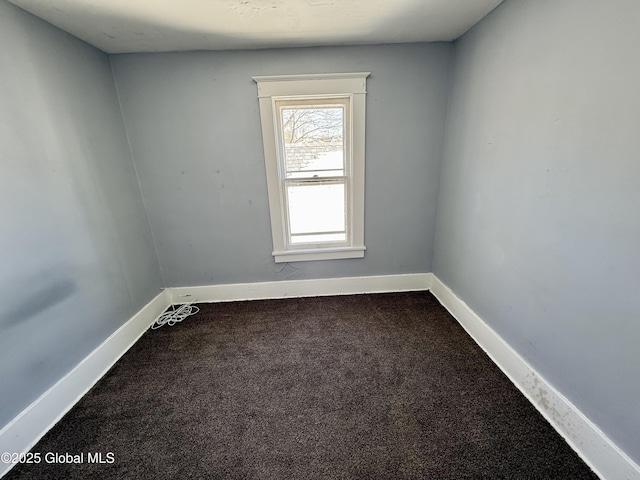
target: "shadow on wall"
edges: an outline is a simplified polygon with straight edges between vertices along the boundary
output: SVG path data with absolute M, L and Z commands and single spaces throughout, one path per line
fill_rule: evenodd
M 5 311 L 0 317 L 0 329 L 7 329 L 24 321 L 60 303 L 71 296 L 77 289 L 75 282 L 67 278 L 50 281 L 47 285 L 34 292 L 25 290 L 27 294 L 24 297 L 16 299 L 10 303 Z M 34 279 L 33 283 L 36 283 L 42 279 Z

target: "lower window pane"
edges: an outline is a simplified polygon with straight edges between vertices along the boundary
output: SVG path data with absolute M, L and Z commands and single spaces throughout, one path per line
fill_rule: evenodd
M 344 183 L 301 184 L 291 183 L 287 187 L 289 223 L 291 238 L 291 243 L 324 242 L 342 241 L 346 240 L 345 231 L 345 190 Z
M 342 242 L 346 241 L 346 233 L 332 233 L 328 234 L 312 234 L 292 235 L 291 240 L 291 244 L 313 243 L 330 242 Z

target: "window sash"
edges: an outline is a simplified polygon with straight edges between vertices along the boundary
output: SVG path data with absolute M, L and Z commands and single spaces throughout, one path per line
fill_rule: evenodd
M 349 209 L 349 178 L 345 176 L 298 179 L 283 179 L 283 208 L 285 231 L 285 243 L 288 249 L 297 249 L 315 247 L 334 247 L 350 245 L 351 233 Z M 294 231 L 292 223 L 295 216 L 290 208 L 290 198 L 291 187 L 306 187 L 331 186 L 338 185 L 343 187 L 342 209 L 341 216 L 332 220 L 341 222 L 343 229 L 329 228 L 314 230 Z M 315 235 L 344 234 L 344 239 L 329 238 L 325 240 L 318 239 L 306 241 L 300 241 L 300 236 L 310 236 Z M 308 214 L 317 216 L 322 214 L 313 210 L 313 205 Z M 336 225 L 329 220 L 329 225 Z
M 341 247 L 349 246 L 352 242 L 351 227 L 351 155 L 351 96 L 322 96 L 286 98 L 274 98 L 273 102 L 276 131 L 276 137 L 281 204 L 284 230 L 284 246 L 288 250 Z M 324 107 L 339 106 L 343 107 L 343 126 L 342 149 L 343 155 L 342 170 L 332 169 L 301 170 L 295 171 L 287 170 L 287 162 L 282 110 L 300 107 L 316 107 L 320 108 Z M 289 186 L 294 185 L 343 185 L 344 190 L 343 208 L 343 221 L 344 229 L 338 232 L 344 234 L 344 240 L 331 239 L 323 240 L 297 241 L 302 235 L 310 237 L 310 233 L 301 234 L 297 232 L 292 232 L 292 213 L 290 209 L 290 203 Z M 342 175 L 329 174 L 336 171 L 345 173 Z M 321 231 L 320 234 L 329 234 L 329 231 Z M 321 176 L 323 172 L 327 172 L 327 176 Z M 314 178 L 313 174 L 319 175 Z

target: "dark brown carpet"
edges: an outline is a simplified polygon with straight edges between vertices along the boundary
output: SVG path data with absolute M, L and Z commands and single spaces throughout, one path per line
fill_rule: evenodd
M 208 478 L 217 479 L 450 479 L 471 478 L 590 479 L 597 478 L 430 294 L 420 292 L 242 302 L 201 305 L 201 312 L 178 325 L 148 332 L 110 371 L 31 451 L 84 454 L 84 464 L 18 465 L 6 478 L 43 479 L 138 479 Z M 86 464 L 88 453 L 102 453 L 105 460 L 109 451 L 115 456 L 112 464 Z

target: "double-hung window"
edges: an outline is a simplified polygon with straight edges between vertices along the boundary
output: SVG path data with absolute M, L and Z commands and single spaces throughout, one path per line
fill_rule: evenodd
M 366 73 L 298 75 L 254 77 L 258 87 L 274 253 L 275 262 L 281 262 L 364 257 L 364 156 Z

